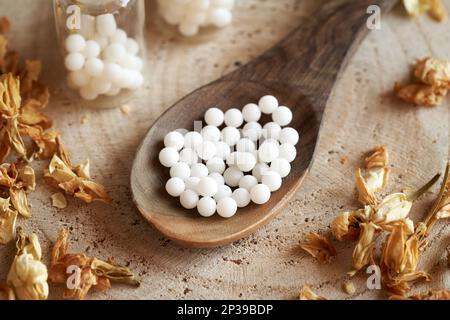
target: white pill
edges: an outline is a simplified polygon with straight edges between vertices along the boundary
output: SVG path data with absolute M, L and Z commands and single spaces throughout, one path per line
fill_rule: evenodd
M 241 111 L 235 108 L 232 108 L 225 112 L 224 118 L 225 124 L 229 127 L 239 128 L 243 123 L 244 120 Z
M 161 164 L 166 167 L 171 167 L 176 164 L 179 160 L 179 155 L 178 151 L 175 148 L 167 147 L 163 149 L 162 149 L 159 154 L 159 159 Z
M 104 64 L 103 73 L 103 77 L 110 80 L 110 81 L 116 85 L 120 84 L 122 80 L 122 67 L 120 66 L 116 63 L 106 63 Z
M 182 134 L 176 131 L 172 131 L 165 136 L 164 141 L 164 145 L 167 147 L 172 147 L 179 151 L 183 148 L 184 144 L 184 138 Z
M 279 146 L 279 157 L 282 158 L 283 158 L 290 162 L 294 161 L 296 157 L 297 153 L 295 146 L 292 145 L 288 143 L 285 143 Z
M 131 38 L 127 38 L 125 45 L 125 47 L 128 53 L 133 55 L 137 55 L 139 51 L 139 45 L 136 40 L 135 40 Z
M 67 37 L 65 43 L 65 47 L 67 51 L 67 52 L 71 53 L 76 52 L 81 52 L 85 49 L 86 43 L 84 37 L 78 34 L 72 34 Z
M 215 142 L 216 150 L 216 157 L 226 160 L 229 155 L 230 155 L 231 151 L 231 149 L 229 145 L 222 141 L 217 141 L 219 142 Z
M 190 12 L 189 15 L 185 16 L 183 22 L 194 25 L 200 26 L 204 24 L 206 22 L 207 16 L 205 12 Z
M 239 152 L 252 152 L 256 150 L 256 148 L 255 143 L 251 140 L 247 138 L 242 138 L 244 139 L 239 140 L 237 144 L 236 145 L 236 150 Z
M 270 122 L 266 124 L 265 124 L 263 128 L 263 135 L 265 139 L 271 139 L 278 140 L 280 133 L 282 129 L 281 129 L 280 125 L 274 122 Z
M 232 187 L 236 187 L 239 185 L 240 179 L 245 175 L 236 167 L 233 166 L 226 169 L 223 176 L 224 176 L 225 182 L 228 186 Z
M 256 141 L 260 139 L 262 135 L 262 126 L 257 122 L 250 122 L 246 124 L 245 124 L 243 128 L 243 136 L 253 141 Z
M 281 131 L 279 136 L 279 140 L 282 144 L 287 143 L 288 143 L 295 146 L 298 143 L 299 139 L 299 135 L 297 131 L 297 130 L 294 129 L 289 127 L 287 128 L 285 128 Z
M 238 159 L 239 152 L 231 152 L 229 156 L 227 157 L 226 161 L 227 165 L 232 166 L 236 166 Z
M 115 85 L 111 85 L 111 87 L 109 91 L 105 93 L 105 95 L 110 96 L 115 96 L 119 94 L 121 90 L 121 88 Z
M 274 159 L 270 166 L 271 170 L 276 172 L 283 178 L 287 177 L 289 174 L 291 170 L 291 166 L 289 162 L 285 159 L 283 158 Z
M 68 70 L 73 71 L 77 71 L 82 69 L 85 63 L 85 59 L 83 55 L 80 53 L 76 52 L 68 54 L 65 58 L 65 66 Z
M 180 162 L 183 162 L 189 164 L 187 165 L 192 165 L 198 162 L 198 156 L 195 150 L 194 150 L 190 148 L 186 148 L 180 151 Z
M 247 152 L 240 152 L 239 154 L 238 152 L 237 163 L 237 168 L 243 172 L 247 172 L 252 171 L 255 166 L 257 162 L 257 160 L 255 156 L 251 153 Z
M 104 68 L 104 64 L 101 59 L 95 58 L 91 58 L 87 60 L 86 61 L 84 68 L 85 72 L 91 76 L 94 77 L 98 77 L 103 74 Z
M 261 111 L 257 105 L 253 103 L 252 103 L 245 105 L 242 111 L 243 117 L 246 122 L 257 122 L 260 120 L 261 116 Z
M 125 47 L 118 43 L 112 43 L 106 47 L 104 51 L 103 56 L 106 62 L 120 63 L 122 60 L 127 54 Z
M 222 175 L 216 172 L 215 172 L 208 174 L 208 177 L 212 178 L 217 182 L 218 186 L 225 184 L 225 181 Z
M 284 106 L 280 106 L 273 112 L 272 117 L 273 121 L 280 125 L 281 126 L 285 126 L 289 125 L 292 120 L 293 116 L 292 112 L 289 108 Z
M 191 0 L 188 5 L 188 10 L 191 12 L 204 11 L 208 10 L 210 2 L 209 0 Z
M 213 198 L 209 197 L 202 197 L 204 198 L 200 199 L 197 205 L 197 209 L 200 215 L 204 217 L 209 217 L 213 216 L 216 211 L 217 206 L 216 202 Z
M 249 192 L 256 184 L 257 186 L 258 182 L 257 178 L 252 175 L 246 175 L 242 177 L 239 182 L 239 188 L 243 188 L 248 190 Z
M 215 142 L 218 142 L 221 138 L 221 133 L 219 129 L 216 126 L 208 125 L 202 129 L 201 134 L 204 140 Z
M 140 57 L 129 54 L 125 54 L 124 56 L 119 63 L 123 68 L 129 69 L 137 71 L 142 71 L 144 64 L 143 66 L 143 61 Z
M 237 210 L 237 204 L 235 200 L 230 197 L 224 197 L 218 201 L 217 207 L 217 211 L 220 216 L 224 218 L 230 218 L 236 214 Z
M 170 168 L 170 176 L 172 177 L 176 177 L 184 180 L 190 177 L 191 173 L 191 170 L 189 165 L 183 162 L 179 162 Z
M 196 35 L 197 33 L 198 35 L 199 27 L 199 26 L 188 21 L 183 21 L 179 26 L 178 28 L 180 33 L 185 36 L 187 37 L 191 37 Z
M 88 85 L 88 84 L 90 81 L 90 76 L 83 70 L 77 70 L 79 71 L 74 71 L 69 74 L 70 81 L 75 85 L 78 87 L 82 87 Z
M 267 171 L 262 177 L 262 184 L 266 185 L 270 190 L 272 192 L 279 190 L 282 184 L 282 179 L 280 175 L 277 172 L 273 171 Z
M 252 171 L 252 175 L 260 182 L 262 181 L 262 177 L 266 172 L 270 170 L 269 166 L 265 163 L 258 163 Z
M 174 197 L 179 197 L 185 190 L 185 184 L 183 180 L 177 177 L 170 178 L 167 182 L 165 187 L 168 194 Z
M 104 14 L 96 17 L 96 29 L 98 33 L 102 36 L 106 37 L 110 37 L 114 35 L 117 29 L 117 25 L 114 17 L 113 14 Z
M 79 93 L 81 97 L 85 100 L 90 101 L 97 99 L 98 95 L 98 93 L 88 84 L 85 86 L 81 87 Z
M 201 134 L 197 132 L 193 131 L 189 132 L 184 136 L 184 147 L 187 148 L 195 148 L 195 147 L 203 142 L 203 139 Z
M 83 54 L 86 59 L 95 58 L 99 56 L 101 50 L 100 46 L 97 42 L 92 40 L 87 40 L 86 43 L 85 47 L 83 51 Z
M 232 22 L 232 15 L 230 11 L 226 9 L 222 8 L 218 8 L 211 11 L 210 16 L 208 19 L 213 24 L 217 27 L 222 28 L 228 25 Z
M 246 189 L 242 188 L 238 188 L 233 192 L 232 197 L 236 202 L 236 203 L 239 208 L 244 208 L 244 207 L 248 206 L 251 201 L 250 192 Z
M 278 145 L 274 142 L 270 141 L 264 141 L 258 150 L 258 156 L 260 160 L 260 161 L 268 163 L 271 162 L 277 158 L 278 158 L 279 154 L 279 149 Z
M 91 40 L 95 41 L 100 47 L 101 50 L 105 49 L 107 46 L 109 42 L 107 37 L 104 37 L 98 34 L 95 34 L 93 38 Z
M 207 167 L 209 172 L 211 173 L 215 173 L 222 174 L 225 170 L 226 165 L 223 159 L 218 157 L 214 157 L 214 158 L 209 159 L 206 164 Z
M 223 124 L 224 120 L 224 114 L 220 109 L 216 108 L 210 108 L 206 111 L 205 116 L 205 122 L 209 125 L 217 127 L 219 127 Z
M 183 192 L 180 197 L 180 202 L 183 207 L 190 210 L 196 208 L 197 205 L 199 201 L 199 197 L 197 193 L 195 191 L 188 189 Z
M 196 177 L 188 177 L 185 181 L 186 189 L 190 189 L 196 191 L 197 189 L 198 183 L 200 182 L 200 178 Z
M 264 204 L 268 202 L 270 200 L 271 194 L 269 187 L 264 184 L 259 184 L 257 185 L 251 189 L 250 193 L 251 199 L 254 203 L 259 204 Z
M 133 70 L 131 72 L 130 70 L 131 78 L 131 85 L 128 87 L 132 90 L 135 90 L 143 86 L 144 82 L 144 78 L 142 74 L 140 72 Z
M 204 164 L 200 163 L 193 163 L 195 164 L 191 165 L 191 177 L 196 177 L 200 178 L 207 177 L 209 173 L 208 169 Z
M 218 190 L 218 191 L 214 197 L 215 200 L 218 201 L 225 197 L 231 197 L 232 195 L 232 191 L 230 187 L 226 185 L 222 184 L 224 185 L 219 185 Z
M 241 137 L 240 133 L 238 129 L 234 127 L 226 127 L 221 131 L 222 140 L 230 146 L 235 146 L 238 141 L 239 141 Z
M 208 177 L 204 177 L 202 178 L 201 178 L 199 183 L 197 187 L 197 190 L 200 195 L 206 197 L 213 197 L 218 191 L 218 185 L 216 181 L 212 178 Z
M 91 80 L 89 86 L 98 94 L 104 94 L 108 92 L 111 88 L 112 84 L 111 82 L 102 78 L 91 78 Z
M 262 113 L 267 114 L 271 114 L 279 107 L 279 103 L 277 99 L 273 96 L 269 95 L 266 95 L 260 99 L 258 104 L 260 109 L 261 109 Z
M 210 141 L 203 141 L 202 143 L 195 145 L 195 149 L 198 155 L 202 160 L 206 161 L 213 158 L 216 154 L 216 148 L 214 143 Z
M 178 25 L 183 19 L 185 15 L 185 11 L 179 9 L 184 9 L 184 8 L 181 3 L 180 6 L 175 6 L 175 7 L 171 4 L 167 7 L 164 5 L 169 2 L 159 2 L 160 7 L 161 11 L 162 15 L 166 21 L 168 23 L 172 25 Z
M 124 30 L 119 28 L 116 31 L 110 38 L 110 42 L 113 43 L 118 43 L 124 46 L 126 45 L 127 41 L 127 34 Z

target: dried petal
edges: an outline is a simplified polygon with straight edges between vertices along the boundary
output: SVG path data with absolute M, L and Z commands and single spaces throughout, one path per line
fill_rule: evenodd
M 365 179 L 363 177 L 361 171 L 362 170 L 358 168 L 356 171 L 356 187 L 358 191 L 358 199 L 362 204 L 375 205 L 376 205 L 378 201 L 374 192 L 367 184 Z
M 375 207 L 373 212 L 372 221 L 378 224 L 388 224 L 392 222 L 404 219 L 408 216 L 412 206 L 412 201 L 410 201 L 406 195 L 402 193 L 394 193 L 384 198 L 382 202 Z
M 361 223 L 360 226 L 361 231 L 359 239 L 357 244 L 354 249 L 353 254 L 353 270 L 348 274 L 351 276 L 368 264 L 374 261 L 373 257 L 373 253 L 375 246 L 375 241 L 379 233 L 380 228 L 375 224 L 371 222 L 367 223 Z
M 4 34 L 8 32 L 10 28 L 10 23 L 7 17 L 3 16 L 4 17 L 0 17 L 0 34 Z
M 60 183 L 59 186 L 60 188 L 69 194 L 73 195 L 87 203 L 90 203 L 94 201 L 101 201 L 107 203 L 112 202 L 103 186 L 92 181 L 87 180 L 82 178 L 76 178 L 64 183 Z
M 445 21 L 448 15 L 447 11 L 444 5 L 441 0 L 429 0 L 430 2 L 430 6 L 429 15 L 434 19 L 440 22 Z
M 310 287 L 305 285 L 300 293 L 299 298 L 299 300 L 327 300 L 327 299 L 314 293 L 310 288 Z
M 60 209 L 65 209 L 67 206 L 67 201 L 63 193 L 59 192 L 57 192 L 51 196 L 52 202 L 52 206 L 53 206 Z
M 26 193 L 24 189 L 20 189 L 13 187 L 9 189 L 9 195 L 13 206 L 23 217 L 30 218 L 32 214 L 31 211 L 28 201 Z
M 387 167 L 389 158 L 388 150 L 386 146 L 382 145 L 381 146 L 377 146 L 365 160 L 365 167 L 367 171 L 367 169 L 378 168 L 382 168 Z
M 403 3 L 405 8 L 407 12 L 410 16 L 416 17 L 423 13 L 427 12 L 430 8 L 428 1 L 420 0 L 403 0 Z
M 7 200 L 8 204 L 8 208 L 1 208 L 0 217 L 0 244 L 5 244 L 13 240 L 15 236 L 15 225 L 18 213 L 15 211 L 9 209 L 9 199 L 2 199 L 2 201 Z
M 48 275 L 46 266 L 40 261 L 41 253 L 41 249 L 36 234 L 25 235 L 21 229 L 18 229 L 17 252 L 8 274 L 7 283 L 9 286 L 13 287 L 16 297 L 21 300 L 43 300 L 47 299 L 49 290 L 47 282 Z
M 447 94 L 447 88 L 443 87 L 432 86 L 424 84 L 419 84 L 413 83 L 415 84 L 400 85 L 402 84 L 396 84 L 394 90 L 398 98 L 402 99 L 406 102 L 414 104 L 418 106 L 434 106 L 442 104 L 443 101 Z
M 52 127 L 52 120 L 40 110 L 43 108 L 43 107 L 41 102 L 37 100 L 33 99 L 27 99 L 21 108 L 21 112 L 19 118 L 20 123 L 23 125 L 34 126 L 38 126 L 44 130 L 48 129 Z
M 326 263 L 330 262 L 332 258 L 334 258 L 337 254 L 336 250 L 331 242 L 325 237 L 316 233 L 310 233 L 305 236 L 305 240 L 301 243 L 300 247 L 307 252 L 321 263 Z
M 422 59 L 417 61 L 414 72 L 414 76 L 421 82 L 424 84 L 441 87 L 449 87 L 450 83 L 450 61 L 445 60 L 441 60 L 429 57 Z
M 21 94 L 24 96 L 29 96 L 32 90 L 33 86 L 34 83 L 38 81 L 42 69 L 42 65 L 40 61 L 35 60 L 31 61 L 32 60 L 26 60 L 25 64 L 25 68 L 22 72 L 20 76 L 21 84 Z
M 338 215 L 333 221 L 331 225 L 331 229 L 334 236 L 337 240 L 342 241 L 347 240 L 351 241 L 355 241 L 359 238 L 360 230 L 359 224 L 365 220 L 364 211 L 363 209 L 353 212 L 345 212 Z

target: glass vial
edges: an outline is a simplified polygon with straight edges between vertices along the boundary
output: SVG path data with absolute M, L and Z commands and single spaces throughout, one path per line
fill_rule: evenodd
M 56 27 L 63 58 L 67 84 L 88 106 L 99 108 L 111 108 L 119 106 L 131 98 L 134 92 L 144 85 L 145 39 L 144 35 L 145 23 L 145 7 L 144 0 L 54 0 L 54 7 Z

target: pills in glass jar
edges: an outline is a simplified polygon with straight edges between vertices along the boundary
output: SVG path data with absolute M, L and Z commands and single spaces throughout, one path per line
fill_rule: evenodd
M 138 56 L 140 49 L 138 42 L 127 34 L 125 30 L 119 29 L 113 14 L 103 14 L 96 17 L 82 14 L 82 30 L 78 33 L 69 34 L 65 40 L 65 66 L 69 72 L 67 80 L 70 87 L 78 91 L 83 100 L 94 100 L 103 95 L 108 96 L 116 96 L 124 90 L 136 90 L 143 86 L 144 78 L 142 73 L 143 65 L 142 59 Z
M 234 6 L 234 0 L 194 0 L 190 1 L 178 0 L 158 0 L 159 12 L 163 19 L 169 24 L 177 27 L 179 32 L 184 36 L 189 37 L 196 36 L 199 32 L 201 27 L 213 26 L 219 28 L 223 28 L 231 24 L 233 19 L 232 11 Z
M 292 112 L 288 107 L 280 106 L 277 98 L 268 95 L 261 98 L 258 104 L 252 103 L 245 105 L 242 109 L 232 108 L 224 112 L 218 108 L 210 108 L 205 112 L 204 119 L 207 125 L 201 130 L 193 131 L 178 129 L 168 133 L 164 138 L 164 148 L 160 151 L 159 158 L 162 165 L 170 169 L 170 178 L 166 184 L 167 193 L 171 196 L 180 198 L 180 205 L 187 209 L 196 209 L 201 217 L 210 217 L 216 214 L 224 218 L 232 218 L 239 210 L 251 204 L 262 205 L 270 200 L 272 192 L 280 192 L 283 181 L 290 173 L 292 164 L 298 154 L 295 146 L 299 140 L 299 134 L 293 127 L 285 127 L 290 124 L 293 117 Z M 85 80 L 83 71 L 75 71 L 71 76 L 73 82 L 81 83 Z M 262 113 L 269 115 L 273 120 L 264 124 L 260 122 Z M 93 93 L 87 91 L 86 95 Z

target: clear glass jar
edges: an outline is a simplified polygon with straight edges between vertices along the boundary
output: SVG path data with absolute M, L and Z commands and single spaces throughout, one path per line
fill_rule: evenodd
M 145 7 L 144 0 L 54 0 L 54 8 L 56 27 L 67 77 L 67 85 L 72 91 L 77 93 L 87 106 L 99 108 L 113 108 L 121 105 L 131 98 L 134 92 L 144 85 L 145 39 L 144 35 L 145 23 Z
M 169 32 L 180 36 L 186 39 L 198 40 L 202 41 L 210 38 L 214 32 L 231 24 L 233 19 L 233 9 L 235 4 L 235 0 L 157 0 L 159 20 L 157 20 L 160 29 L 164 32 Z

